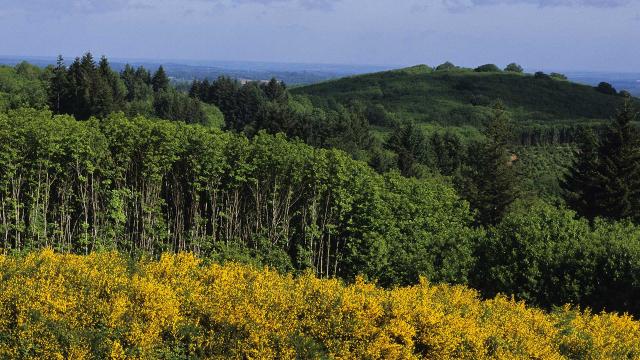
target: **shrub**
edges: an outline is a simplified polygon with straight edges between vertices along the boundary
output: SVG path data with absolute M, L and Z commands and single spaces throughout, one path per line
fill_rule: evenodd
M 523 68 L 519 65 L 515 63 L 510 63 L 505 67 L 504 71 L 509 72 L 519 73 L 523 73 Z
M 119 359 L 150 358 L 252 358 L 271 359 L 320 358 L 416 359 L 423 358 L 452 359 L 534 358 L 539 359 L 631 359 L 640 357 L 640 324 L 628 316 L 603 313 L 596 315 L 566 306 L 550 314 L 501 296 L 487 301 L 480 300 L 476 292 L 460 286 L 432 285 L 423 280 L 415 286 L 385 290 L 360 280 L 348 287 L 336 280 L 320 280 L 308 273 L 298 278 L 230 263 L 225 265 L 205 265 L 191 254 L 164 255 L 157 261 L 142 260 L 131 264 L 116 252 L 87 255 L 56 255 L 49 250 L 20 257 L 0 256 L 0 358 L 41 359 L 69 358 L 76 359 L 104 358 Z
M 475 72 L 501 72 L 501 69 L 497 66 L 494 64 L 484 64 L 486 65 L 482 65 L 474 69 Z

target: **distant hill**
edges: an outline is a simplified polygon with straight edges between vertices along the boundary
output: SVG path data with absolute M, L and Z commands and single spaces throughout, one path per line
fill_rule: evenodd
M 178 82 L 189 82 L 195 79 L 202 80 L 207 78 L 213 80 L 222 75 L 243 80 L 257 81 L 270 79 L 274 77 L 290 85 L 309 84 L 347 76 L 391 69 L 389 66 L 361 65 L 320 64 L 286 63 L 238 61 L 202 61 L 180 60 L 119 59 L 114 57 L 111 62 L 112 68 L 117 71 L 121 71 L 127 63 L 136 67 L 143 66 L 148 69 L 155 70 L 162 64 L 169 76 Z M 56 64 L 56 57 L 36 57 L 0 56 L 0 65 L 8 65 L 13 66 L 23 61 L 42 67 Z M 64 57 L 68 65 L 73 61 L 73 57 Z
M 622 96 L 604 94 L 593 87 L 547 76 L 504 72 L 475 72 L 470 69 L 435 71 L 424 65 L 401 69 L 344 78 L 292 89 L 294 94 L 308 96 L 315 105 L 330 107 L 337 103 L 345 105 L 358 101 L 369 108 L 374 107 L 402 118 L 408 118 L 423 123 L 438 123 L 445 126 L 480 125 L 494 102 L 500 99 L 518 123 L 532 125 L 569 124 L 589 122 L 599 122 L 612 116 L 623 101 Z

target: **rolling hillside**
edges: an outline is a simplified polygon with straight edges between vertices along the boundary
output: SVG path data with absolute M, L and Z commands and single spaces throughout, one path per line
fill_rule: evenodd
M 592 87 L 554 78 L 507 72 L 475 72 L 469 69 L 460 69 L 444 71 L 435 71 L 423 64 L 409 68 L 350 77 L 292 89 L 293 94 L 309 96 L 316 105 L 330 107 L 337 103 L 345 105 L 357 100 L 370 107 L 383 105 L 385 111 L 401 118 L 409 118 L 421 123 L 434 122 L 446 126 L 479 125 L 495 100 L 501 99 L 516 121 L 521 124 L 548 124 L 584 122 L 598 122 L 611 117 L 622 102 L 622 96 L 604 94 Z

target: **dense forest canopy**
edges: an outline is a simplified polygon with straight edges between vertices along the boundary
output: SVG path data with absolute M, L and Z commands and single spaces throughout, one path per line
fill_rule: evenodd
M 279 81 L 241 83 L 228 77 L 193 82 L 188 92 L 176 89 L 162 67 L 154 71 L 127 66 L 119 74 L 111 69 L 106 57 L 96 62 L 89 53 L 67 66 L 61 58 L 57 66 L 41 69 L 25 63 L 0 69 L 0 231 L 3 252 L 16 253 L 50 247 L 58 251 L 83 254 L 104 250 L 117 250 L 132 255 L 187 251 L 218 261 L 236 260 L 297 273 L 311 270 L 319 277 L 338 277 L 350 282 L 359 274 L 384 286 L 414 284 L 424 275 L 429 281 L 471 285 L 488 297 L 502 292 L 547 308 L 568 303 L 640 314 L 640 232 L 639 228 L 640 160 L 638 153 L 637 100 L 601 85 L 596 89 L 569 83 L 558 74 L 524 75 L 515 63 L 503 70 L 484 65 L 473 71 L 445 63 L 434 70 L 425 66 L 347 79 L 292 91 Z M 357 94 L 371 82 L 400 91 L 409 77 L 427 94 L 446 94 L 452 102 L 441 107 L 413 97 L 410 85 L 404 94 L 384 91 L 375 97 L 361 96 L 343 102 L 343 94 Z M 481 105 L 469 105 L 483 117 L 463 112 L 455 114 L 467 89 L 448 86 L 453 82 L 493 92 Z M 457 128 L 422 123 L 411 112 L 421 113 L 426 107 L 452 118 L 442 124 L 467 124 Z M 532 108 L 545 115 L 532 124 Z M 386 105 L 397 96 L 399 109 Z M 442 84 L 441 90 L 426 89 L 433 84 Z

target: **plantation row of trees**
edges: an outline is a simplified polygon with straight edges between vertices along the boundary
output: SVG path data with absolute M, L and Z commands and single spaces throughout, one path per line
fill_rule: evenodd
M 283 268 L 314 269 L 318 275 L 351 277 L 361 272 L 389 283 L 417 280 L 418 274 L 428 272 L 437 281 L 464 282 L 470 258 L 469 243 L 473 237 L 471 211 L 450 186 L 435 180 L 406 179 L 397 174 L 380 175 L 366 165 L 337 150 L 320 150 L 276 136 L 259 133 L 250 141 L 243 136 L 185 124 L 114 115 L 102 120 L 79 122 L 68 116 L 52 116 L 47 111 L 21 110 L 0 116 L 0 234 L 4 250 L 27 250 L 50 246 L 60 251 L 86 253 L 99 249 L 118 249 L 128 252 L 192 251 L 205 255 L 238 249 L 256 254 Z M 462 266 L 448 267 L 455 259 L 461 259 Z
M 543 306 L 571 303 L 639 314 L 640 227 L 627 220 L 616 221 L 579 219 L 573 211 L 521 198 L 515 188 L 517 179 L 505 138 L 509 123 L 500 111 L 485 132 L 487 139 L 475 152 L 477 166 L 464 169 L 468 181 L 460 186 L 464 201 L 445 177 L 426 174 L 421 179 L 404 177 L 397 173 L 378 174 L 368 166 L 335 149 L 317 149 L 284 137 L 259 132 L 250 140 L 242 135 L 194 125 L 120 115 L 80 122 L 69 116 L 54 116 L 48 111 L 20 110 L 0 115 L 0 242 L 5 253 L 51 247 L 61 252 L 84 253 L 102 249 L 117 249 L 130 254 L 188 250 L 220 261 L 231 259 L 273 266 L 284 271 L 311 269 L 319 276 L 349 279 L 360 273 L 385 285 L 416 283 L 421 275 L 435 282 L 471 284 L 487 296 L 501 291 Z

